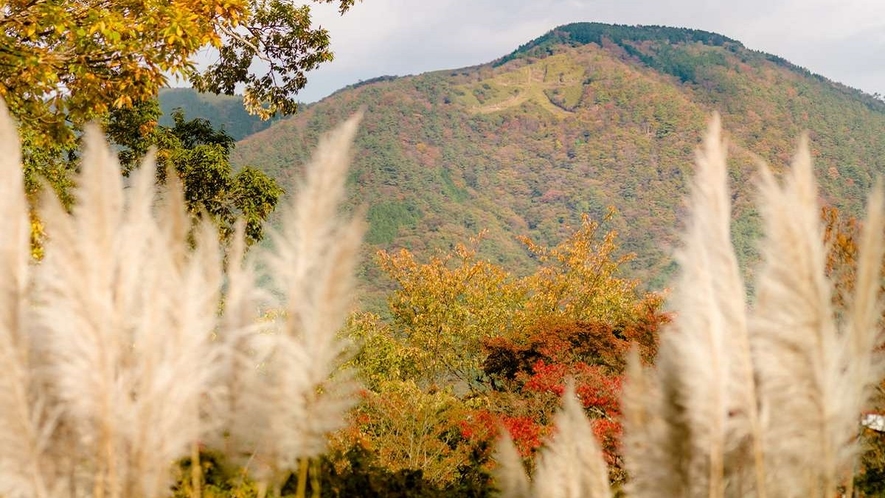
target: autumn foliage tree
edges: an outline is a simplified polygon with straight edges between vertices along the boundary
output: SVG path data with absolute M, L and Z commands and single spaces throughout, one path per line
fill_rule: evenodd
M 405 249 L 395 253 L 379 252 L 380 266 L 400 287 L 389 296 L 388 305 L 392 316 L 390 332 L 413 354 L 415 363 L 414 379 L 424 386 L 456 383 L 471 388 L 477 388 L 482 380 L 481 357 L 483 339 L 503 334 L 513 325 L 514 311 L 520 308 L 526 291 L 504 269 L 477 257 L 475 249 L 478 239 L 474 239 L 471 246 L 459 244 L 452 254 L 434 256 L 428 263 L 417 263 L 413 254 Z
M 535 272 L 520 278 L 477 256 L 478 238 L 420 264 L 411 252 L 379 253 L 381 267 L 399 286 L 388 299 L 389 319 L 367 313 L 353 317 L 349 331 L 364 347 L 354 361 L 370 389 L 352 421 L 350 439 L 377 451 L 392 469 L 415 464 L 435 480 L 459 480 L 458 465 L 482 465 L 488 455 L 476 452 L 476 448 L 488 448 L 501 427 L 506 428 L 529 463 L 552 426 L 553 416 L 568 379 L 573 379 L 585 410 L 591 417 L 616 481 L 624 480 L 619 457 L 620 428 L 618 400 L 626 353 L 634 343 L 648 362 L 656 352 L 658 327 L 667 320 L 660 295 L 637 292 L 637 282 L 621 277 L 618 268 L 630 258 L 619 253 L 614 231 L 603 232 L 600 223 L 585 217 L 573 233 L 556 246 L 548 247 L 522 240 L 540 264 Z M 423 455 L 419 461 L 404 456 L 405 446 Z
M 246 106 L 249 111 L 267 117 L 278 112 L 290 113 L 295 110 L 295 95 L 306 83 L 306 72 L 333 58 L 327 30 L 312 24 L 310 7 L 281 0 L 89 0 L 55 1 L 11 0 L 0 5 L 0 94 L 21 126 L 27 176 L 46 176 L 59 190 L 67 187 L 65 159 L 74 154 L 77 131 L 84 122 L 100 119 L 112 110 L 154 99 L 171 75 L 190 82 L 199 90 L 231 95 L 241 84 Z M 218 58 L 205 69 L 198 68 L 193 57 L 203 48 L 213 48 Z M 356 0 L 313 0 L 317 3 L 335 3 L 343 14 Z
M 620 267 L 632 259 L 632 254 L 618 254 L 617 234 L 614 230 L 601 234 L 600 221 L 592 220 L 586 213 L 582 218 L 580 227 L 555 247 L 543 247 L 525 236 L 521 240 L 540 264 L 536 272 L 524 280 L 524 285 L 531 290 L 526 306 L 528 316 L 556 315 L 579 320 L 595 319 L 613 323 L 629 319 L 636 296 L 636 282 L 619 276 Z M 602 221 L 607 223 L 615 213 L 611 208 Z

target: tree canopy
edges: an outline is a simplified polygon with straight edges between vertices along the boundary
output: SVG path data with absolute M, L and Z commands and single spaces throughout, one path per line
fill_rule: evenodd
M 305 73 L 332 59 L 328 31 L 312 23 L 310 6 L 287 0 L 11 0 L 0 4 L 0 95 L 20 125 L 27 192 L 32 199 L 44 178 L 66 202 L 70 202 L 70 174 L 77 159 L 76 144 L 83 123 L 103 120 L 113 140 L 122 147 L 121 160 L 130 170 L 152 145 L 159 147 L 160 163 L 173 165 L 184 181 L 188 204 L 194 213 L 202 209 L 221 223 L 222 232 L 230 230 L 234 215 L 246 216 L 248 237 L 253 241 L 261 237 L 260 224 L 272 210 L 281 190 L 271 179 L 253 169 L 245 168 L 234 176 L 227 158 L 234 142 L 229 135 L 214 131 L 206 121 L 178 119 L 173 128 L 156 128 L 159 111 L 154 101 L 170 77 L 184 78 L 201 91 L 230 94 L 243 91 L 246 110 L 263 118 L 296 111 L 295 94 L 307 84 Z M 206 68 L 198 68 L 194 60 L 199 50 L 213 48 L 218 58 Z M 343 15 L 357 0 L 312 0 L 316 3 L 336 4 Z M 198 136 L 204 142 L 188 142 Z
M 358 313 L 352 316 L 347 331 L 363 348 L 351 362 L 365 383 L 364 402 L 351 414 L 351 425 L 332 445 L 343 449 L 357 443 L 375 452 L 382 464 L 396 471 L 417 467 L 435 485 L 450 486 L 467 479 L 458 470 L 472 465 L 479 467 L 489 459 L 488 450 L 502 427 L 508 431 L 524 458 L 531 459 L 550 430 L 567 378 L 572 378 L 585 411 L 593 417 L 593 429 L 602 444 L 613 482 L 623 482 L 625 474 L 619 454 L 620 429 L 618 400 L 628 350 L 633 343 L 643 361 L 650 362 L 657 352 L 658 330 L 671 318 L 662 308 L 662 296 L 637 291 L 638 282 L 620 276 L 623 265 L 632 257 L 621 252 L 614 230 L 604 231 L 600 222 L 585 216 L 571 234 L 552 247 L 523 238 L 526 249 L 538 259 L 539 267 L 530 275 L 518 276 L 478 255 L 481 236 L 422 262 L 410 251 L 378 252 L 380 269 L 397 284 L 382 314 Z M 613 211 L 602 222 L 610 222 Z
M 263 223 L 274 209 L 283 191 L 276 181 L 257 169 L 246 166 L 235 172 L 229 161 L 229 156 L 235 145 L 234 139 L 223 129 L 215 129 L 209 121 L 200 118 L 188 120 L 180 108 L 172 112 L 174 126 L 167 127 L 156 124 L 161 111 L 156 100 L 136 103 L 132 108 L 112 110 L 105 124 L 106 132 L 119 149 L 118 153 L 125 175 L 137 166 L 150 147 L 156 147 L 158 178 L 164 182 L 167 172 L 173 172 L 180 177 L 184 191 L 184 199 L 189 212 L 194 216 L 207 215 L 218 225 L 222 238 L 226 239 L 233 234 L 237 217 L 245 219 L 247 243 L 260 241 L 263 235 Z
M 13 0 L 0 5 L 0 94 L 20 126 L 26 182 L 31 195 L 42 177 L 64 198 L 70 187 L 69 173 L 76 154 L 76 139 L 83 123 L 107 118 L 108 113 L 154 99 L 170 77 L 183 78 L 200 91 L 230 94 L 241 90 L 248 112 L 267 118 L 277 113 L 293 113 L 296 108 L 295 94 L 307 83 L 305 73 L 332 59 L 328 31 L 312 24 L 310 6 L 284 0 Z M 206 68 L 199 69 L 193 60 L 199 51 L 212 47 L 218 58 Z M 357 0 L 312 0 L 316 3 L 336 4 L 343 15 Z
M 283 0 L 114 0 L 10 0 L 0 10 L 0 94 L 22 124 L 42 131 L 52 140 L 72 138 L 70 124 L 95 119 L 112 109 L 131 105 L 136 101 L 154 98 L 169 76 L 183 77 L 200 90 L 232 94 L 238 85 L 243 85 L 248 109 L 264 115 L 295 110 L 294 94 L 306 84 L 305 72 L 332 58 L 327 30 L 312 25 L 310 7 Z M 204 47 L 217 48 L 218 60 L 201 70 L 194 64 L 194 56 Z M 317 3 L 336 3 L 344 14 L 356 0 L 313 0 Z

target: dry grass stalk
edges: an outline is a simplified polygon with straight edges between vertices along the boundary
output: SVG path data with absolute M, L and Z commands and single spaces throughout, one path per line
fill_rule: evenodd
M 662 481 L 670 484 L 665 488 L 670 495 L 724 496 L 755 489 L 759 496 L 765 496 L 765 488 L 754 484 L 764 481 L 764 459 L 760 444 L 745 444 L 760 441 L 761 431 L 747 322 L 746 293 L 730 237 L 731 204 L 727 183 L 726 145 L 722 139 L 719 116 L 714 115 L 702 148 L 697 155 L 697 172 L 691 186 L 690 215 L 686 225 L 682 249 L 677 255 L 681 271 L 674 286 L 671 305 L 678 318 L 663 335 L 656 375 L 662 395 L 656 398 L 657 408 L 644 410 L 652 416 L 663 416 L 665 421 L 645 420 L 662 431 L 656 435 L 662 439 L 643 442 L 666 450 L 634 453 L 634 471 L 658 475 L 638 477 L 631 486 L 635 496 L 660 496 Z M 640 429 L 626 436 L 628 440 L 652 436 Z M 626 405 L 628 418 L 637 407 Z M 746 475 L 748 467 L 756 470 L 754 474 Z
M 760 205 L 764 220 L 763 265 L 758 275 L 756 303 L 748 307 L 730 236 L 730 199 L 727 187 L 726 148 L 722 139 L 718 115 L 714 117 L 697 160 L 697 173 L 691 189 L 690 214 L 678 259 L 682 268 L 673 292 L 672 305 L 678 316 L 671 328 L 664 333 L 655 369 L 643 371 L 636 354 L 631 354 L 623 400 L 625 432 L 624 454 L 631 477 L 627 492 L 632 496 L 702 497 L 833 496 L 852 470 L 860 414 L 883 370 L 873 354 L 879 339 L 876 325 L 882 310 L 878 297 L 878 268 L 883 256 L 883 195 L 879 186 L 870 198 L 862 243 L 855 298 L 842 324 L 837 320 L 831 302 L 831 284 L 824 274 L 826 254 L 819 217 L 818 199 L 807 141 L 801 141 L 797 156 L 781 187 L 766 166 L 761 168 Z M 556 484 L 539 482 L 546 479 L 564 480 L 567 462 L 558 471 L 536 474 L 533 496 L 547 496 L 536 491 Z M 522 485 L 503 484 L 505 490 L 520 490 Z
M 136 173 L 130 193 L 125 195 L 118 167 L 97 129 L 89 129 L 87 135 L 76 205 L 71 215 L 52 197 L 45 197 L 41 214 L 50 236 L 45 259 L 35 269 L 36 315 L 41 357 L 45 363 L 54 402 L 60 407 L 62 425 L 72 433 L 74 456 L 85 464 L 75 464 L 71 492 L 78 494 L 91 490 L 92 496 L 161 496 L 169 487 L 170 463 L 186 455 L 203 433 L 199 408 L 200 398 L 208 391 L 217 352 L 210 342 L 221 288 L 220 250 L 213 228 L 204 225 L 197 230 L 197 248 L 178 261 L 183 251 L 169 249 L 169 244 L 187 243 L 168 236 L 154 213 L 154 169 L 147 166 Z
M 519 455 L 510 438 L 505 435 L 499 444 L 498 455 L 500 466 L 497 473 L 502 495 L 508 498 L 527 498 L 531 496 L 558 498 L 600 498 L 611 496 L 608 478 L 608 470 L 590 424 L 586 417 L 573 385 L 570 383 L 563 394 L 563 408 L 555 415 L 556 434 L 538 458 L 534 479 L 529 483 Z
M 867 401 L 870 387 L 878 381 L 879 373 L 873 362 L 873 351 L 877 334 L 876 321 L 879 314 L 877 270 L 882 257 L 882 209 L 881 192 L 873 192 L 859 259 L 862 263 L 852 306 L 845 323 L 837 323 L 831 304 L 831 285 L 824 275 L 826 252 L 822 242 L 822 227 L 818 216 L 817 189 L 813 176 L 807 140 L 803 139 L 784 187 L 778 187 L 771 173 L 763 167 L 761 187 L 766 238 L 763 247 L 765 261 L 757 285 L 758 295 L 751 335 L 762 404 L 767 414 L 764 438 L 765 452 L 772 461 L 769 487 L 780 496 L 829 496 L 851 471 L 856 449 L 859 413 Z
M 345 358 L 346 344 L 336 335 L 352 305 L 353 274 L 365 225 L 359 216 L 343 220 L 339 211 L 343 198 L 351 144 L 359 119 L 357 115 L 322 141 L 313 162 L 308 166 L 294 202 L 288 207 L 282 232 L 273 235 L 274 251 L 267 256 L 267 264 L 282 300 L 278 306 L 285 312 L 265 324 L 264 330 L 246 336 L 238 335 L 239 324 L 250 322 L 254 307 L 247 304 L 255 289 L 238 287 L 243 270 L 231 271 L 226 318 L 234 334 L 222 334 L 222 340 L 231 342 L 235 363 L 251 362 L 260 368 L 230 370 L 238 376 L 230 378 L 228 403 L 231 408 L 230 447 L 237 454 L 246 456 L 255 476 L 266 485 L 278 488 L 291 470 L 299 467 L 299 458 L 320 455 L 326 447 L 326 433 L 344 426 L 343 413 L 355 403 L 353 378 L 340 368 Z M 256 351 L 258 355 L 248 356 L 247 351 Z
M 0 495 L 12 497 L 45 497 L 54 495 L 61 470 L 52 465 L 46 457 L 52 446 L 51 435 L 56 429 L 56 410 L 47 404 L 47 397 L 39 371 L 34 368 L 38 360 L 32 357 L 31 338 L 28 334 L 31 324 L 28 302 L 31 282 L 29 227 L 28 209 L 24 193 L 19 143 L 14 125 L 4 105 L 0 105 L 0 139 L 4 152 L 0 157 L 0 283 L 0 362 L 5 373 L 0 377 L 0 487 Z
M 256 273 L 240 240 L 231 249 L 226 284 L 216 228 L 206 224 L 192 228 L 176 175 L 168 175 L 167 189 L 157 193 L 152 158 L 133 175 L 130 187 L 124 188 L 117 162 L 97 129 L 88 129 L 74 210 L 69 214 L 54 197 L 46 195 L 39 211 L 49 234 L 42 263 L 30 263 L 29 218 L 23 190 L 19 148 L 14 125 L 0 103 L 0 141 L 6 149 L 0 159 L 0 354 L 5 374 L 0 377 L 0 494 L 9 497 L 93 496 L 150 498 L 168 495 L 174 461 L 189 456 L 199 441 L 222 441 L 217 435 L 228 432 L 232 450 L 259 464 L 255 475 L 272 484 L 302 458 L 322 452 L 326 432 L 341 426 L 343 411 L 354 402 L 354 384 L 337 370 L 347 350 L 336 334 L 350 303 L 351 280 L 363 228 L 357 218 L 341 221 L 339 213 L 349 156 L 347 151 L 358 121 L 354 118 L 323 146 L 271 258 L 273 277 L 286 298 L 279 306 L 287 312 L 275 320 L 260 320 L 258 304 L 268 304 L 267 294 L 258 290 Z
M 512 439 L 507 431 L 502 431 L 501 437 L 496 449 L 495 458 L 497 465 L 495 473 L 501 495 L 510 498 L 531 498 L 531 486 L 521 457 Z

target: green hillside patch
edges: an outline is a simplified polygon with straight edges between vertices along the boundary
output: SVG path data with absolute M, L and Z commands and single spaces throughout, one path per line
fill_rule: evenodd
M 464 188 L 458 186 L 453 180 L 449 170 L 444 168 L 440 170 L 440 178 L 442 182 L 443 190 L 447 197 L 453 201 L 459 203 L 465 202 L 469 197 L 468 191 Z
M 199 93 L 190 88 L 165 88 L 159 92 L 159 101 L 163 115 L 159 120 L 159 124 L 168 127 L 172 126 L 172 111 L 180 107 L 188 119 L 200 118 L 208 120 L 214 127 L 223 129 L 235 139 L 239 140 L 269 127 L 280 118 L 263 121 L 256 116 L 249 115 L 244 109 L 242 97 Z
M 583 86 L 577 85 L 572 87 L 547 89 L 544 91 L 551 103 L 567 111 L 574 111 L 580 102 L 583 95 Z
M 369 228 L 365 241 L 370 244 L 389 244 L 394 241 L 401 228 L 415 228 L 421 218 L 421 213 L 416 207 L 408 203 L 400 201 L 375 203 L 371 205 L 368 210 L 367 216 Z
M 478 82 L 456 86 L 452 89 L 455 101 L 467 107 L 471 112 L 486 114 L 519 107 L 528 102 L 532 102 L 556 115 L 562 116 L 576 108 L 581 100 L 586 69 L 568 54 L 559 54 L 545 59 L 537 63 L 510 69 L 505 68 Z

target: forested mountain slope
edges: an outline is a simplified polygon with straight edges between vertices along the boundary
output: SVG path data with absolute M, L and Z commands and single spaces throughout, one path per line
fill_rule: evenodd
M 179 107 L 183 110 L 187 119 L 201 118 L 210 121 L 214 127 L 223 129 L 235 139 L 238 140 L 269 127 L 274 120 L 263 121 L 256 116 L 249 115 L 244 109 L 242 97 L 199 93 L 190 88 L 165 88 L 159 92 L 159 101 L 163 115 L 160 120 L 160 124 L 164 126 L 173 126 L 172 112 Z
M 259 166 L 288 184 L 314 148 L 318 135 L 359 109 L 366 109 L 350 183 L 358 202 L 368 205 L 369 242 L 379 248 L 405 247 L 419 253 L 444 248 L 486 229 L 488 233 L 480 253 L 515 270 L 531 268 L 532 261 L 517 236 L 526 235 L 540 242 L 555 242 L 577 225 L 583 212 L 600 219 L 611 205 L 619 210 L 610 226 L 618 230 L 624 250 L 636 253 L 632 272 L 655 289 L 672 269 L 671 254 L 694 153 L 711 112 L 720 111 L 732 144 L 730 171 L 734 192 L 735 241 L 744 259 L 752 259 L 756 212 L 752 209 L 754 165 L 761 158 L 779 169 L 789 161 L 800 133 L 808 131 L 825 201 L 856 213 L 875 178 L 885 169 L 885 104 L 875 98 L 805 71 L 775 56 L 754 51 L 724 36 L 695 30 L 579 23 L 560 27 L 495 62 L 481 66 L 365 82 L 344 89 L 299 113 L 239 142 L 233 158 L 237 163 Z

